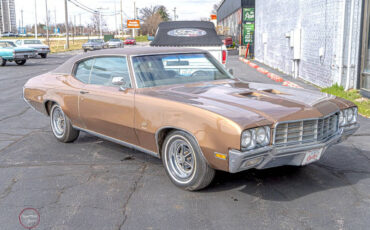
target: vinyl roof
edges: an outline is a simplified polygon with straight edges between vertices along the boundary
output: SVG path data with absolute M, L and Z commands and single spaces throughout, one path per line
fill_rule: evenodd
M 213 23 L 205 21 L 174 21 L 170 22 L 163 22 L 159 24 L 157 32 L 153 42 L 149 45 L 154 46 L 174 46 L 178 47 L 191 46 L 219 46 L 223 45 L 222 41 L 218 37 Z M 180 36 L 181 29 L 189 29 L 190 33 L 193 29 L 194 34 L 187 36 Z M 203 34 L 196 34 L 196 32 L 203 32 Z
M 51 72 L 61 74 L 72 74 L 74 64 L 79 61 L 83 59 L 95 57 L 110 56 L 125 56 L 148 55 L 160 54 L 179 53 L 202 53 L 207 52 L 202 50 L 193 48 L 189 48 L 167 47 L 137 47 L 133 48 L 124 48 L 106 49 L 95 51 L 89 52 L 79 55 L 74 56 L 68 60 Z

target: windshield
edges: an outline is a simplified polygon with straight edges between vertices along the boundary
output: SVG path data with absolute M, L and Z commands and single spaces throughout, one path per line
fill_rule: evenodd
M 25 39 L 24 44 L 42 44 L 40 40 L 26 40 Z
M 0 47 L 4 48 L 7 47 L 16 47 L 16 45 L 12 42 L 7 42 L 9 41 L 3 42 L 5 41 L 0 41 Z
M 126 38 L 126 40 L 134 40 L 134 38 L 128 37 L 130 38 Z
M 142 88 L 160 86 L 164 85 L 192 83 L 196 82 L 229 79 L 233 78 L 231 77 L 212 56 L 204 53 L 198 54 L 171 54 L 161 55 L 139 56 L 132 58 L 138 88 Z
M 112 39 L 109 41 L 115 42 L 119 42 L 121 40 L 119 39 Z

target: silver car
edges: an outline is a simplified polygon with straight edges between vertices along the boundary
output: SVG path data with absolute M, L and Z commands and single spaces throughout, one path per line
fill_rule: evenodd
M 124 44 L 122 40 L 120 39 L 112 39 L 107 42 L 110 49 L 111 48 L 120 48 L 124 47 Z

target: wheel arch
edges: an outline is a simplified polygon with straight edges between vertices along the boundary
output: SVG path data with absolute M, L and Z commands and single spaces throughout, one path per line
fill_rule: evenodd
M 44 102 L 44 106 L 47 116 L 50 116 L 50 111 L 53 105 L 58 103 L 54 102 L 56 101 L 51 100 L 47 100 Z
M 208 162 L 202 151 L 198 141 L 196 137 L 190 132 L 189 131 L 182 128 L 171 126 L 165 126 L 158 129 L 155 134 L 155 139 L 159 156 L 162 157 L 162 149 L 164 141 L 166 137 L 170 132 L 175 131 L 182 131 L 188 134 L 194 138 L 194 139 L 201 151 L 201 153 L 204 158 Z

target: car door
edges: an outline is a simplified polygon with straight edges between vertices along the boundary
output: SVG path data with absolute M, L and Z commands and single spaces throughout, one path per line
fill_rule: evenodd
M 124 141 L 133 144 L 137 144 L 137 140 L 134 128 L 134 90 L 131 83 L 129 73 L 126 57 L 100 57 L 98 58 L 94 58 L 92 68 L 90 72 L 88 82 L 80 92 L 79 103 L 79 113 L 85 129 L 110 137 Z M 115 77 L 123 77 L 125 84 L 123 87 L 116 86 L 112 84 L 112 79 Z

